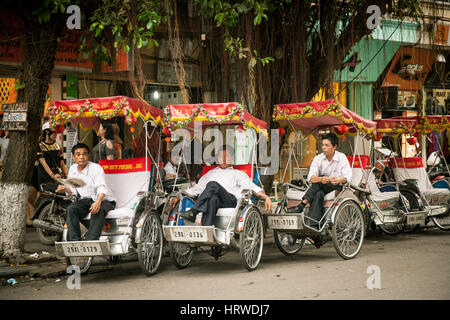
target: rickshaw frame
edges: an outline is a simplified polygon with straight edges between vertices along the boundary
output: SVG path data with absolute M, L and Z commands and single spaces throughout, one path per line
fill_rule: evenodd
M 67 226 L 65 224 L 62 241 L 55 243 L 57 254 L 66 258 L 67 265 L 78 265 L 81 274 L 87 273 L 96 255 L 107 259 L 116 264 L 121 257 L 137 253 L 140 267 L 147 276 L 151 276 L 157 272 L 161 261 L 163 246 L 163 240 L 161 222 L 157 209 L 158 202 L 164 201 L 165 194 L 158 192 L 153 192 L 150 188 L 158 186 L 159 178 L 154 185 L 150 184 L 151 174 L 148 155 L 156 167 L 157 178 L 159 174 L 157 168 L 159 163 L 154 160 L 148 148 L 148 139 L 152 137 L 158 127 L 158 123 L 162 124 L 162 111 L 139 100 L 121 96 L 100 98 L 63 101 L 55 101 L 50 108 L 64 108 L 66 104 L 78 104 L 75 119 L 80 122 L 79 118 L 101 118 L 109 118 L 104 115 L 106 106 L 119 106 L 111 117 L 116 116 L 125 116 L 127 124 L 134 112 L 143 119 L 145 130 L 145 175 L 147 183 L 146 191 L 141 191 L 136 194 L 137 200 L 133 209 L 132 216 L 121 218 L 111 218 L 105 217 L 105 224 L 110 220 L 114 222 L 115 232 L 107 232 L 103 230 L 99 240 L 91 241 L 67 241 Z M 69 252 L 69 247 L 86 249 L 82 252 Z M 154 128 L 150 137 L 148 135 L 148 127 L 150 123 Z M 57 117 L 54 111 L 52 120 L 56 123 Z M 158 156 L 160 156 L 161 142 L 160 138 Z M 134 111 L 130 105 L 129 100 L 133 103 Z M 80 221 L 84 226 L 87 220 Z M 118 110 L 122 104 L 122 110 Z M 97 110 L 94 105 L 99 106 Z M 150 223 L 150 229 L 147 228 Z M 63 120 L 68 120 L 58 117 Z
M 196 198 L 183 191 L 171 193 L 162 214 L 164 222 L 168 216 L 168 224 L 163 223 L 163 230 L 165 238 L 169 244 L 170 255 L 177 268 L 186 268 L 191 262 L 196 250 L 206 246 L 211 249 L 210 253 L 216 260 L 231 248 L 238 248 L 247 271 L 254 271 L 258 266 L 262 255 L 264 232 L 264 227 L 261 209 L 263 200 L 252 191 L 244 191 L 235 208 L 228 208 L 234 211 L 228 215 L 229 220 L 225 228 L 213 226 L 202 226 L 184 219 L 179 215 L 187 208 L 182 208 L 188 200 L 192 205 Z M 219 106 L 229 115 L 236 111 L 240 107 L 241 117 L 246 125 L 251 122 L 261 130 L 266 124 L 250 115 L 237 103 L 224 103 L 220 104 L 199 104 L 195 107 L 203 113 L 191 120 L 210 123 L 213 118 L 217 119 L 218 115 L 210 116 L 204 113 Z M 230 117 L 230 119 L 221 123 L 214 123 L 211 125 L 236 125 L 242 123 L 234 117 Z M 255 140 L 253 145 L 252 172 L 257 167 L 256 154 L 257 141 Z M 169 118 L 171 108 L 182 108 L 186 106 L 192 107 L 194 105 L 166 106 L 165 115 Z M 179 199 L 175 208 L 170 207 L 170 198 L 178 197 Z M 215 222 L 227 219 L 220 216 L 221 208 L 218 212 Z M 253 222 L 256 226 L 256 232 L 248 227 Z M 254 240 L 248 241 L 251 237 L 247 235 L 253 231 Z M 198 240 L 188 235 L 198 235 Z M 166 119 L 166 126 L 169 126 L 170 119 Z M 256 259 L 252 258 L 256 251 Z M 253 251 L 249 254 L 248 248 Z

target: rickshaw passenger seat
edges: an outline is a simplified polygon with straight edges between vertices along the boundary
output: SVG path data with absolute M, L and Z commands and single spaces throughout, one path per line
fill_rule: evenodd
M 393 170 L 394 175 L 397 181 L 404 181 L 410 179 L 417 179 L 418 187 L 425 197 L 439 197 L 446 196 L 450 197 L 450 190 L 446 189 L 438 188 L 434 188 L 430 181 L 426 171 L 423 165 L 422 157 L 413 157 L 411 158 L 391 158 L 389 161 L 390 166 Z
M 151 163 L 150 158 L 147 158 L 147 170 L 145 170 L 145 157 L 140 158 L 113 160 L 102 160 L 98 163 L 103 167 L 105 174 L 105 181 L 116 199 L 116 208 L 108 212 L 105 218 L 108 219 L 129 218 L 134 215 L 134 211 L 139 202 L 138 191 L 148 191 L 150 181 L 149 176 L 151 172 Z M 90 220 L 90 214 L 85 218 Z

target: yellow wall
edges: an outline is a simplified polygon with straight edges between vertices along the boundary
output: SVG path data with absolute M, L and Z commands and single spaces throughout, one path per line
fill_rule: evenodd
M 342 90 L 335 99 L 336 100 L 341 104 L 346 107 L 346 87 L 345 83 L 333 82 L 333 95 L 335 95 L 341 90 Z M 324 89 L 320 89 L 318 93 L 313 97 L 312 101 L 322 101 L 326 100 L 325 95 L 325 91 Z

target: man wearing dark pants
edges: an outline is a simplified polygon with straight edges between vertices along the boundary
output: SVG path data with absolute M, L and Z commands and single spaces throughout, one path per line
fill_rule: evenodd
M 310 203 L 309 216 L 315 220 L 319 221 L 322 217 L 322 211 L 324 199 L 325 195 L 335 190 L 342 191 L 342 185 L 334 185 L 330 183 L 323 184 L 325 183 L 317 182 L 319 183 L 312 183 L 311 187 L 307 191 L 304 195 L 303 198 L 305 204 L 309 202 Z M 301 203 L 300 208 L 296 208 L 294 212 L 303 212 L 302 204 Z M 289 210 L 294 210 L 293 208 Z
M 203 212 L 202 221 L 202 226 L 211 226 L 219 208 L 235 208 L 241 196 L 243 190 L 252 190 L 257 193 L 260 197 L 265 198 L 265 210 L 270 213 L 271 207 L 271 201 L 261 188 L 255 185 L 251 180 L 247 174 L 240 170 L 234 169 L 232 166 L 234 155 L 232 148 L 223 146 L 218 155 L 219 166 L 210 171 L 201 178 L 197 185 L 186 190 L 187 193 L 193 196 L 200 195 L 191 209 L 181 214 L 181 216 L 191 221 L 195 221 L 195 217 L 199 212 Z M 178 198 L 175 198 L 172 203 L 173 208 L 177 202 Z
M 105 217 L 107 213 L 115 208 L 115 200 L 110 190 L 106 184 L 103 169 L 100 165 L 89 161 L 89 150 L 88 146 L 82 143 L 78 143 L 72 149 L 72 156 L 75 163 L 70 168 L 68 178 L 75 178 L 83 181 L 84 185 L 76 188 L 59 185 L 56 191 L 79 195 L 81 199 L 70 204 L 66 211 L 66 221 L 68 229 L 67 241 L 81 241 L 80 221 L 91 213 L 88 231 L 84 240 L 99 240 L 105 221 Z
M 328 133 L 322 137 L 322 153 L 318 155 L 313 159 L 307 179 L 313 184 L 311 186 L 304 195 L 301 203 L 296 207 L 289 209 L 288 212 L 293 213 L 301 213 L 306 205 L 310 202 L 309 217 L 319 222 L 323 215 L 322 211 L 324 198 L 326 194 L 335 190 L 342 191 L 342 184 L 350 181 L 352 176 L 352 171 L 348 159 L 343 153 L 336 151 L 338 144 L 338 139 L 336 135 L 332 133 Z M 319 224 L 312 222 L 310 226 L 317 228 Z

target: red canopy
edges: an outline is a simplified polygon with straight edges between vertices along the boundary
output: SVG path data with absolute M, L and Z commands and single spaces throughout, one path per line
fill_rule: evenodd
M 364 118 L 346 108 L 334 100 L 326 100 L 328 101 L 309 102 L 301 103 L 281 104 L 275 105 L 273 114 L 274 120 L 279 122 L 283 126 L 292 125 L 294 129 L 302 131 L 304 134 L 308 134 L 321 127 L 339 126 L 343 124 L 349 126 L 350 130 L 353 126 L 353 131 L 361 131 L 370 134 L 375 134 L 376 126 L 375 122 Z
M 429 133 L 433 131 L 443 131 L 450 128 L 450 116 L 446 115 L 433 115 L 429 116 L 415 116 L 395 117 L 384 119 L 376 120 L 377 124 L 377 132 L 382 133 L 398 134 L 405 133 L 413 134 L 418 133 Z
M 128 124 L 134 123 L 137 117 L 141 117 L 145 121 L 151 119 L 157 124 L 163 125 L 163 114 L 162 110 L 152 106 L 141 100 L 122 96 L 86 99 L 69 100 L 53 101 L 48 108 L 48 114 L 50 117 L 50 123 L 53 127 L 57 122 L 62 123 L 69 121 L 76 123 L 80 122 L 83 128 L 93 127 L 97 124 L 99 119 L 108 119 L 117 116 L 125 116 Z
M 169 105 L 164 108 L 164 124 L 172 130 L 185 127 L 193 127 L 193 122 L 200 121 L 203 126 L 226 125 L 242 125 L 253 128 L 259 133 L 260 132 L 267 137 L 267 123 L 254 117 L 242 107 L 239 103 L 233 102 L 228 102 L 226 103 L 209 103 L 191 104 Z

